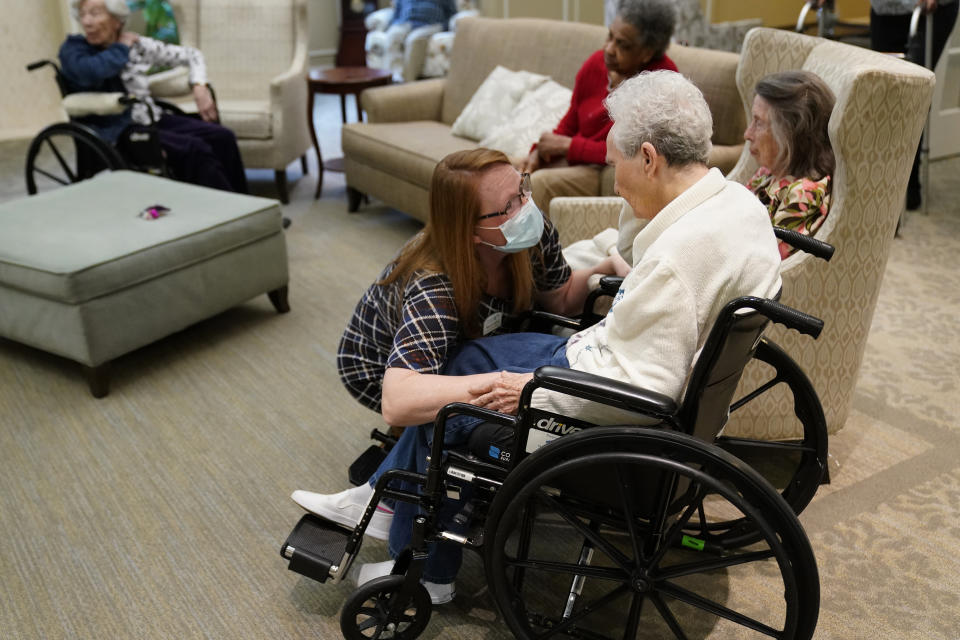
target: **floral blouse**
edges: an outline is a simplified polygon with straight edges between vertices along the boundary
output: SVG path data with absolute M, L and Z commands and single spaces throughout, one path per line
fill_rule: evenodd
M 831 177 L 827 176 L 817 181 L 806 178 L 797 179 L 791 176 L 778 179 L 766 167 L 760 167 L 746 185 L 767 208 L 773 225 L 795 231 L 813 237 L 825 221 L 830 205 L 830 187 Z M 786 243 L 779 242 L 780 255 L 783 260 L 796 250 Z

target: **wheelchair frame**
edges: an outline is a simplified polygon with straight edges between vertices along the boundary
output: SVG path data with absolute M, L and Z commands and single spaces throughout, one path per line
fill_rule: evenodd
M 815 630 L 819 609 L 819 579 L 813 552 L 797 517 L 826 476 L 827 438 L 824 415 L 812 385 L 794 360 L 761 335 L 770 320 L 817 338 L 824 323 L 772 300 L 748 297 L 734 300 L 722 310 L 697 360 L 682 404 L 655 392 L 570 369 L 542 366 L 523 390 L 517 417 L 461 403 L 448 404 L 437 414 L 426 474 L 394 469 L 381 475 L 359 525 L 350 530 L 310 514 L 303 516 L 280 550 L 291 570 L 321 582 L 343 580 L 360 548 L 364 532 L 382 498 L 420 505 L 409 545 L 396 561 L 391 574 L 362 584 L 344 604 L 340 626 L 345 638 L 416 638 L 429 622 L 432 602 L 421 582 L 429 543 L 443 541 L 482 551 L 487 582 L 504 621 L 517 638 L 635 638 L 641 628 L 654 636 L 684 638 L 707 633 L 716 625 L 733 625 L 738 638 L 746 629 L 761 636 L 809 639 Z M 589 427 L 528 453 L 527 445 L 532 419 L 531 397 L 538 387 L 633 411 L 658 421 L 657 427 Z M 794 394 L 794 410 L 805 429 L 801 442 L 773 442 L 718 436 L 730 412 L 783 382 Z M 513 454 L 507 463 L 492 463 L 442 448 L 445 421 L 456 413 L 515 428 Z M 731 450 L 742 454 L 787 454 L 797 459 L 781 493 Z M 443 529 L 438 514 L 446 496 L 457 497 L 469 486 L 474 525 L 466 535 Z M 771 365 L 774 378 L 735 403 L 730 403 L 745 365 L 753 358 Z M 829 261 L 833 248 L 814 239 L 777 229 L 778 237 Z M 749 591 L 728 597 L 733 607 L 703 593 L 703 588 L 732 587 L 743 581 Z M 758 576 L 774 584 L 760 602 L 750 588 Z M 395 479 L 421 486 L 421 493 L 392 488 Z M 544 594 L 560 588 L 560 601 L 543 605 Z M 606 635 L 614 614 L 622 614 L 611 635 Z M 770 576 L 769 559 L 775 563 L 780 578 Z M 654 607 L 643 617 L 644 602 Z
M 156 133 L 152 110 L 148 110 L 151 116 L 151 124 L 147 126 L 148 139 L 141 141 L 124 142 L 140 133 L 139 125 L 129 125 L 118 135 L 118 143 L 113 144 L 105 140 L 92 128 L 72 117 L 66 122 L 55 123 L 46 127 L 35 136 L 28 149 L 25 165 L 25 176 L 28 195 L 34 195 L 38 192 L 37 177 L 41 175 L 61 185 L 67 185 L 89 178 L 103 170 L 114 170 L 131 169 L 172 178 Z M 60 68 L 53 60 L 39 60 L 27 65 L 27 71 L 33 71 L 49 65 L 54 69 L 56 82 L 63 98 L 68 95 L 67 86 Z M 37 160 L 45 147 L 51 152 L 64 175 L 57 176 L 39 166 Z M 125 146 L 130 148 L 126 153 L 130 156 L 135 155 L 132 147 L 145 143 L 147 158 L 125 157 L 122 151 Z M 166 101 L 154 100 L 167 113 L 186 115 L 179 107 Z M 119 101 L 122 106 L 143 102 L 133 96 L 123 96 Z M 71 154 L 62 147 L 73 146 L 72 166 L 69 158 Z

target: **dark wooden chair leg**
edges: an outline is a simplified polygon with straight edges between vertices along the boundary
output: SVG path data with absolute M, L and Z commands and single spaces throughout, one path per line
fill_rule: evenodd
M 306 155 L 305 154 L 300 157 L 303 175 L 309 175 L 309 169 Z
M 268 297 L 278 313 L 286 313 L 290 311 L 290 307 L 288 301 L 288 286 L 285 285 L 277 289 L 268 292 Z
M 359 208 L 364 194 L 354 188 L 347 186 L 348 206 L 348 212 L 356 212 Z
M 102 398 L 109 394 L 109 363 L 105 363 L 95 367 L 83 366 L 83 370 L 91 393 L 95 398 Z
M 287 179 L 286 170 L 275 170 L 275 182 L 279 197 L 283 204 L 289 204 L 289 199 L 287 185 Z

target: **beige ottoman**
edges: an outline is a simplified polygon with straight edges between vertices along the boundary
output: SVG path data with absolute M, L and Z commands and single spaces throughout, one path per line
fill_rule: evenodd
M 287 312 L 288 268 L 279 204 L 273 200 L 222 192 L 128 171 L 117 171 L 40 195 L 0 205 L 0 336 L 77 361 L 84 365 L 94 397 L 108 394 L 108 361 L 266 292 L 279 312 Z M 156 203 L 171 209 L 168 215 L 148 221 L 137 216 L 139 211 Z

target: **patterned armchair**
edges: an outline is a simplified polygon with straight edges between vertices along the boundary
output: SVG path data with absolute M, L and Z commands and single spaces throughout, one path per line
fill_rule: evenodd
M 299 157 L 306 168 L 305 152 L 312 145 L 303 107 L 306 103 L 307 43 L 307 23 L 306 0 L 173 0 L 173 4 L 182 44 L 197 47 L 204 54 L 212 84 L 215 90 L 222 124 L 235 132 L 245 167 L 273 169 L 279 197 L 284 203 L 288 202 L 286 167 Z M 151 87 L 154 92 L 190 110 L 193 102 L 184 75 L 169 77 L 159 76 Z
M 442 24 L 429 25 L 412 29 L 396 28 L 388 29 L 393 16 L 393 8 L 389 7 L 372 12 L 365 18 L 365 26 L 368 32 L 365 44 L 367 67 L 391 70 L 396 81 L 411 81 L 423 77 L 443 76 L 449 66 L 449 49 L 452 45 L 456 21 L 479 13 L 475 9 L 475 0 L 457 0 L 457 12 L 446 25 Z
M 783 303 L 825 319 L 825 329 L 817 342 L 776 326 L 767 333 L 800 363 L 815 386 L 823 404 L 830 433 L 840 430 L 847 418 L 897 220 L 902 210 L 908 174 L 932 95 L 935 77 L 928 70 L 866 49 L 786 31 L 760 28 L 748 32 L 737 73 L 737 84 L 746 114 L 750 111 L 755 83 L 764 75 L 780 70 L 805 69 L 821 75 L 838 97 L 828 128 L 836 157 L 831 210 L 817 237 L 836 245 L 836 255 L 829 264 L 799 252 L 783 261 Z M 726 430 L 727 435 L 780 438 L 796 435 L 789 396 L 785 390 L 781 398 L 769 393 L 734 413 Z M 592 236 L 617 219 L 618 199 L 555 198 L 549 214 L 559 228 L 563 243 Z M 744 184 L 757 168 L 746 147 L 728 177 Z M 768 377 L 763 365 L 753 362 L 746 370 L 741 390 L 754 388 Z
M 735 52 L 739 52 L 746 34 L 749 30 L 762 24 L 762 19 L 749 19 L 712 24 L 708 22 L 701 9 L 700 0 L 676 0 L 677 14 L 677 22 L 674 39 L 679 42 L 690 46 Z

